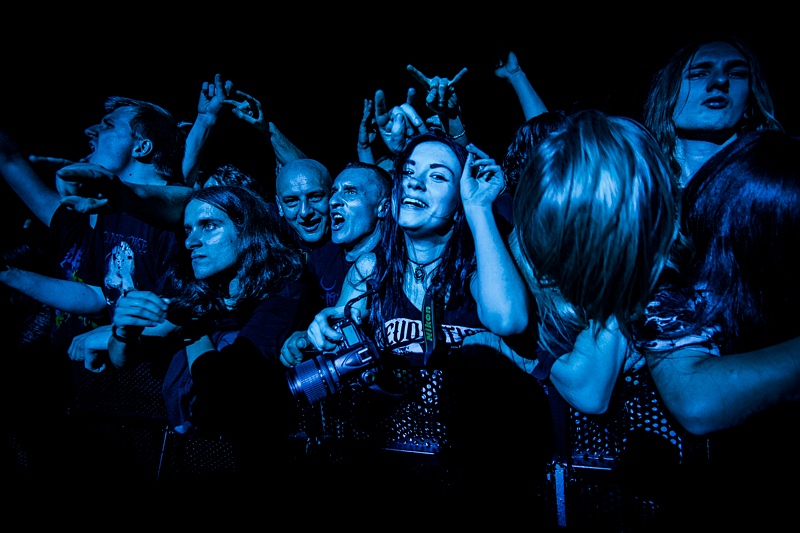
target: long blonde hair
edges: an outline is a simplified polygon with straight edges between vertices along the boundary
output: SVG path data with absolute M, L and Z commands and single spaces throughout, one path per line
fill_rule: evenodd
M 657 141 L 644 127 L 633 119 L 608 115 L 598 110 L 584 110 L 571 115 L 563 130 L 553 133 L 534 150 L 522 174 L 515 197 L 514 216 L 519 259 L 526 262 L 528 283 L 536 298 L 542 318 L 582 328 L 592 319 L 604 325 L 613 315 L 627 336 L 627 325 L 642 313 L 670 256 L 670 250 L 678 234 L 679 212 L 679 190 Z

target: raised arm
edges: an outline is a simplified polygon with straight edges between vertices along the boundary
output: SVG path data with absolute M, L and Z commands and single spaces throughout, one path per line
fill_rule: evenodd
M 279 130 L 275 124 L 267 120 L 263 111 L 261 103 L 258 99 L 237 89 L 235 93 L 240 99 L 230 99 L 225 102 L 233 106 L 232 111 L 235 116 L 250 124 L 265 136 L 271 145 L 275 155 L 277 163 L 281 166 L 296 159 L 304 159 L 308 157 Z
M 510 83 L 516 94 L 520 104 L 526 121 L 547 111 L 546 105 L 530 83 L 525 73 L 521 68 L 514 52 L 509 50 L 507 58 L 499 61 L 495 69 L 495 76 L 506 80 Z
M 400 150 L 408 138 L 418 133 L 426 132 L 427 128 L 424 122 L 415 109 L 416 92 L 413 88 L 409 88 L 405 103 L 391 108 L 387 107 L 385 93 L 380 89 L 376 91 L 374 101 L 374 111 L 377 130 L 388 150 L 393 154 Z
M 464 68 L 451 80 L 437 76 L 430 78 L 411 65 L 407 65 L 407 69 L 417 81 L 422 84 L 426 93 L 426 106 L 436 114 L 436 122 L 449 135 L 460 144 L 466 147 L 469 142 L 466 136 L 466 131 L 461 116 L 461 110 L 455 90 L 455 85 L 466 73 L 468 69 Z
M 495 161 L 482 152 L 470 152 L 461 177 L 461 196 L 467 221 L 472 232 L 476 251 L 477 271 L 471 283 L 472 293 L 478 305 L 478 313 L 482 323 L 495 333 L 502 336 L 522 333 L 528 325 L 529 293 L 522 277 L 498 228 L 492 207 L 494 201 L 505 186 L 502 171 Z
M 61 168 L 56 174 L 58 179 L 64 182 L 66 193 L 60 202 L 81 213 L 126 212 L 152 225 L 177 231 L 183 227 L 183 212 L 185 201 L 193 189 L 185 186 L 140 185 L 124 182 L 113 173 L 102 167 L 88 163 L 78 163 Z
M 192 188 L 197 180 L 198 173 L 201 167 L 203 150 L 223 107 L 226 99 L 233 89 L 233 83 L 229 80 L 223 83 L 220 74 L 216 74 L 213 82 L 203 82 L 200 92 L 196 118 L 187 136 L 183 165 L 184 183 Z
M 39 176 L 29 162 L 27 158 L 22 155 L 17 144 L 4 129 L 0 126 L 0 174 L 6 182 L 38 219 L 48 227 L 54 213 L 59 206 L 60 196 L 55 188 L 45 183 Z
M 377 123 L 374 115 L 373 102 L 369 99 L 364 99 L 364 104 L 361 121 L 360 120 L 357 144 L 357 153 L 358 161 L 365 163 L 374 164 L 375 162 L 372 146 L 377 136 Z

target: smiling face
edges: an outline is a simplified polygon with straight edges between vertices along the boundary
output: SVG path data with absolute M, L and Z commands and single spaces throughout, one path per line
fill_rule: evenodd
M 376 231 L 379 219 L 382 215 L 382 206 L 388 202 L 388 195 L 384 195 L 378 177 L 370 169 L 356 168 L 343 170 L 335 179 L 330 199 L 330 209 L 332 236 L 332 241 L 348 249 L 353 248 Z
M 276 198 L 280 215 L 284 217 L 289 225 L 293 228 L 304 242 L 311 244 L 319 242 L 327 237 L 330 224 L 330 208 L 329 204 L 330 186 L 330 178 L 324 175 L 314 167 L 298 164 L 284 166 L 278 176 L 276 182 Z
M 745 57 L 733 46 L 724 42 L 713 42 L 700 46 L 684 69 L 678 97 L 673 115 L 676 126 L 683 136 L 704 136 L 718 134 L 730 135 L 743 116 L 747 107 L 750 90 L 750 71 Z
M 398 223 L 406 232 L 442 234 L 452 228 L 455 213 L 460 203 L 460 180 L 462 167 L 455 153 L 447 146 L 439 142 L 423 142 L 415 147 L 405 164 L 403 170 L 402 196 L 400 205 L 395 207 Z
M 237 263 L 239 238 L 234 224 L 225 212 L 207 203 L 192 199 L 186 206 L 184 217 L 184 226 L 187 236 L 185 242 L 186 248 L 191 251 L 192 266 L 196 279 L 205 279 L 230 269 Z

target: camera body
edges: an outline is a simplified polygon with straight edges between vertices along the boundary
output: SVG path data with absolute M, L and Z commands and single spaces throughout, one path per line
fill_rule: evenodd
M 290 389 L 295 399 L 310 405 L 340 390 L 352 379 L 360 379 L 361 383 L 367 386 L 373 385 L 376 381 L 379 364 L 379 353 L 373 341 L 365 335 L 361 328 L 349 318 L 342 318 L 331 326 L 341 333 L 343 337 L 335 352 L 323 353 L 292 368 L 286 373 Z

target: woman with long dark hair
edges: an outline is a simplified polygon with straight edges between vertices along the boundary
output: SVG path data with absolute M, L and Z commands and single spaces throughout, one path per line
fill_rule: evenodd
M 386 222 L 380 245 L 370 254 L 359 259 L 348 276 L 349 292 L 343 292 L 338 306 L 319 313 L 307 333 L 318 350 L 334 351 L 342 337 L 330 324 L 344 317 L 344 304 L 362 294 L 368 296 L 352 303 L 351 314 L 375 340 L 382 360 L 376 381 L 382 392 L 343 392 L 336 402 L 354 404 L 351 414 L 358 427 L 360 440 L 375 449 L 415 452 L 435 458 L 438 470 L 433 488 L 416 475 L 410 482 L 442 496 L 458 495 L 462 502 L 502 499 L 511 504 L 528 499 L 536 489 L 517 490 L 519 479 L 533 479 L 550 451 L 550 424 L 541 387 L 497 351 L 481 347 L 461 348 L 465 337 L 487 330 L 503 336 L 523 332 L 529 320 L 529 293 L 497 225 L 492 205 L 505 186 L 502 171 L 492 158 L 477 157 L 448 136 L 435 130 L 411 138 L 396 157 L 391 217 Z M 355 394 L 361 403 L 347 401 L 347 394 Z M 410 492 L 401 496 L 414 498 L 415 492 Z

